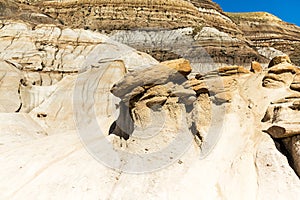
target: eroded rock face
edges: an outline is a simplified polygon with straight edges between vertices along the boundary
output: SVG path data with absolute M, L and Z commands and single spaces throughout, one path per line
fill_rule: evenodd
M 287 23 L 281 20 L 275 16 L 271 14 L 262 12 L 256 13 L 226 13 L 238 26 L 244 33 L 246 38 L 252 42 L 252 46 L 258 48 L 259 51 L 267 56 L 269 55 L 270 59 L 276 56 L 282 52 L 288 54 L 291 58 L 292 62 L 298 65 L 300 64 L 299 59 L 300 29 L 297 25 Z
M 299 109 L 300 111 L 299 102 L 299 94 L 293 94 L 295 95 L 288 96 L 275 102 L 269 106 L 267 111 L 262 121 L 270 125 L 266 132 L 276 139 L 282 143 L 284 147 L 281 148 L 281 150 L 287 153 L 290 160 L 291 164 L 299 176 L 300 172 L 299 151 L 299 145 L 300 125 L 299 121 L 300 114 Z
M 145 129 L 144 134 L 153 130 L 147 126 L 156 120 L 157 116 L 152 113 L 159 112 L 173 112 L 186 113 L 179 116 L 170 113 L 166 116 L 167 120 L 161 117 L 154 126 L 159 126 L 160 123 L 167 121 L 177 121 L 183 118 L 186 123 L 180 125 L 189 128 L 190 133 L 194 135 L 196 143 L 202 148 L 206 148 L 211 149 L 209 134 L 209 129 L 211 129 L 212 118 L 216 118 L 216 107 L 228 104 L 232 102 L 232 94 L 237 88 L 237 83 L 234 77 L 238 78 L 246 75 L 250 75 L 250 71 L 241 66 L 227 66 L 203 75 L 198 74 L 194 77 L 187 79 L 187 75 L 191 72 L 191 68 L 186 60 L 181 59 L 177 60 L 164 62 L 146 69 L 129 73 L 120 81 L 113 86 L 111 90 L 113 94 L 121 99 L 119 118 L 112 124 L 109 132 L 129 140 L 131 135 L 135 136 L 135 130 L 132 128 L 134 124 Z M 220 109 L 217 114 L 222 117 L 226 110 Z M 128 128 L 128 132 L 124 134 L 126 127 Z M 174 119 L 168 119 L 170 114 Z M 177 129 L 182 129 L 178 126 Z M 205 146 L 206 143 L 210 145 Z
M 290 60 L 289 56 L 285 55 L 280 55 L 282 56 L 277 56 L 273 58 L 270 62 L 268 66 L 268 68 L 270 68 L 281 63 L 288 63 L 292 64 L 291 60 Z
M 140 50 L 148 53 L 160 61 L 182 58 L 189 59 L 194 66 L 200 66 L 204 64 L 208 68 L 213 62 L 217 64 L 240 64 L 249 63 L 254 60 L 264 63 L 269 62 L 249 45 L 242 32 L 238 27 L 229 17 L 224 14 L 219 6 L 211 1 L 195 1 L 171 0 L 164 2 L 159 0 L 151 1 L 136 1 L 126 0 L 125 2 L 100 0 L 94 1 L 78 1 L 69 0 L 63 1 L 48 2 L 36 1 L 31 3 L 31 6 L 50 17 L 53 20 L 68 27 L 89 29 L 95 31 L 108 32 L 111 38 Z
M 273 58 L 270 63 L 269 65 L 268 72 L 265 76 L 263 80 L 263 86 L 269 88 L 274 88 L 289 87 L 292 83 L 295 76 L 295 74 L 299 73 L 299 68 L 293 65 L 290 60 L 288 56 L 278 56 L 274 58 Z
M 297 91 L 300 91 L 300 74 L 298 73 L 297 73 L 294 78 L 292 83 L 291 84 L 290 89 Z
M 267 63 L 269 60 L 261 56 L 253 49 L 249 47 L 246 40 L 242 37 L 237 36 L 227 32 L 218 30 L 220 27 L 209 27 L 205 21 L 201 27 L 188 27 L 179 29 L 165 30 L 156 29 L 152 30 L 146 29 L 142 27 L 138 27 L 133 30 L 117 30 L 110 33 L 109 36 L 113 39 L 150 54 L 158 60 L 163 61 L 173 59 L 184 58 L 190 60 L 194 69 L 197 72 L 207 72 L 216 69 L 222 64 L 241 65 L 245 63 L 249 63 L 254 60 L 258 61 L 262 63 Z M 214 18 L 214 15 L 209 17 Z
M 159 63 L 148 55 L 111 40 L 96 32 L 56 27 L 52 25 L 40 25 L 33 29 L 30 24 L 5 20 L 0 31 L 1 54 L 0 71 L 0 154 L 0 177 L 1 199 L 44 198 L 49 195 L 54 199 L 68 198 L 139 199 L 166 199 L 298 199 L 300 195 L 300 181 L 284 156 L 277 150 L 271 137 L 262 131 L 261 119 L 270 102 L 288 94 L 286 90 L 263 89 L 261 84 L 264 74 L 254 74 L 240 66 L 228 66 L 203 74 L 192 74 L 193 69 L 187 60 L 177 60 L 164 63 Z M 297 116 L 298 103 L 295 98 L 286 107 L 282 106 L 278 116 L 286 124 L 288 117 Z M 29 100 L 29 110 L 23 113 L 15 113 L 22 101 L 18 92 L 21 85 L 27 95 L 32 95 L 33 100 Z M 298 138 L 291 137 L 293 146 L 286 146 L 292 152 L 294 163 L 298 162 Z M 124 118 L 128 119 L 132 118 L 132 122 L 123 124 Z M 128 139 L 125 145 L 119 145 L 124 143 L 118 136 Z M 60 53 L 53 53 L 54 44 Z M 116 89 L 123 86 L 126 93 Z M 286 73 L 294 74 L 289 67 Z M 110 93 L 112 88 L 114 92 L 119 98 Z M 48 95 L 49 87 L 54 89 Z M 140 188 L 136 192 L 132 192 L 134 188 Z
M 250 71 L 256 73 L 258 73 L 262 71 L 263 69 L 260 63 L 256 62 L 257 61 L 253 61 L 252 63 L 251 61 L 251 66 Z
M 157 65 L 143 71 L 127 74 L 121 81 L 114 85 L 112 90 L 113 94 L 121 98 L 121 103 L 129 102 L 129 106 L 124 111 L 130 115 L 135 129 L 126 136 L 126 148 L 130 149 L 134 147 L 138 149 L 142 143 L 146 148 L 145 152 L 149 153 L 153 153 L 153 147 L 138 137 L 148 137 L 155 131 L 163 140 L 168 141 L 165 134 L 169 134 L 174 136 L 174 130 L 180 131 L 184 126 L 189 128 L 189 132 L 184 132 L 185 135 L 193 134 L 195 138 L 194 143 L 203 151 L 212 144 L 210 140 L 218 129 L 211 128 L 218 124 L 215 115 L 212 111 L 216 105 L 227 105 L 226 112 L 237 112 L 243 110 L 245 119 L 240 119 L 241 113 L 239 112 L 238 119 L 233 117 L 231 122 L 227 121 L 227 134 L 232 133 L 236 135 L 231 138 L 231 143 L 236 142 L 234 138 L 246 131 L 248 140 L 255 140 L 255 157 L 249 154 L 251 162 L 255 162 L 254 170 L 248 162 L 248 157 L 244 153 L 239 159 L 248 164 L 247 173 L 255 172 L 258 177 L 265 177 L 256 179 L 254 185 L 258 182 L 263 185 L 268 185 L 270 180 L 268 174 L 272 173 L 272 177 L 282 176 L 273 172 L 279 169 L 284 173 L 288 166 L 286 162 L 279 159 L 280 154 L 276 149 L 272 139 L 262 132 L 256 134 L 252 132 L 254 123 L 260 123 L 260 119 L 255 119 L 258 115 L 262 115 L 263 110 L 259 107 L 265 107 L 272 98 L 269 93 L 261 95 L 267 95 L 264 99 L 259 93 L 262 89 L 260 82 L 254 82 L 257 77 L 241 66 L 227 66 L 206 74 L 198 75 L 183 82 L 176 82 L 179 79 L 165 78 L 166 74 L 173 78 L 174 71 L 163 71 L 155 77 L 150 76 L 157 69 Z M 272 195 L 259 187 L 258 195 L 263 198 L 270 198 Z M 181 100 L 184 94 L 188 97 L 196 97 L 196 100 L 193 99 L 191 104 Z M 236 160 L 231 165 L 236 170 L 241 170 L 242 163 Z M 252 149 L 249 144 L 243 143 L 239 148 L 239 152 L 246 147 Z M 247 191 L 251 191 L 249 182 L 253 177 L 249 176 L 247 179 Z M 214 151 L 218 151 L 218 146 L 224 142 L 221 138 Z M 127 91 L 126 94 L 120 93 L 119 87 Z M 226 152 L 235 151 L 229 147 L 227 145 Z M 217 79 L 221 79 L 222 87 L 217 84 Z M 271 120 L 272 113 L 268 115 L 265 120 Z M 122 133 L 115 130 L 115 134 L 122 137 Z M 165 124 L 169 131 L 161 127 L 160 124 Z M 153 145 L 157 144 L 157 140 L 150 140 Z M 110 128 L 115 128 L 119 118 Z M 138 81 L 149 75 L 149 78 L 143 81 Z M 237 125 L 239 134 L 234 132 Z M 294 112 L 289 114 L 290 117 L 295 116 Z M 169 81 L 158 82 L 155 80 L 167 80 Z M 251 127 L 246 127 L 251 120 Z M 285 184 L 279 183 L 284 188 L 286 188 Z M 154 84 L 150 84 L 149 80 L 153 80 Z M 158 114 L 165 112 L 166 116 Z M 289 171 L 288 174 L 293 173 L 293 171 Z M 221 115 L 221 111 L 216 114 Z M 213 133 L 209 129 L 214 129 Z M 253 110 L 253 117 L 251 114 Z
M 290 64 L 290 59 L 286 56 L 280 56 L 274 58 L 269 65 L 270 66 L 268 74 L 264 77 L 263 81 L 266 81 L 270 76 L 270 72 L 273 76 L 273 80 L 279 81 L 281 85 L 280 86 L 277 82 L 275 88 L 285 87 L 291 89 L 286 95 L 286 96 L 282 98 L 272 102 L 268 108 L 262 121 L 268 125 L 265 131 L 278 141 L 283 145 L 278 148 L 287 155 L 292 166 L 299 176 L 300 172 L 299 151 L 298 152 L 299 147 L 298 143 L 299 143 L 298 137 L 300 134 L 300 119 L 299 121 L 300 113 L 299 93 L 294 91 L 298 91 L 298 80 L 299 68 L 298 68 Z M 285 74 L 286 80 L 282 79 L 283 75 L 281 74 Z M 263 82 L 263 86 L 264 84 L 267 82 Z M 267 84 L 267 87 L 271 86 Z
M 283 143 L 290 157 L 290 160 L 291 164 L 296 172 L 297 172 L 298 176 L 300 176 L 300 137 L 299 139 L 300 135 L 298 134 L 292 137 L 287 137 L 282 140 Z M 295 127 L 294 131 L 298 129 L 299 132 L 299 127 Z
M 191 67 L 188 61 L 183 59 L 164 62 L 146 69 L 133 72 L 128 74 L 119 82 L 112 87 L 111 92 L 117 97 L 121 98 L 120 107 L 120 114 L 118 119 L 112 124 L 110 133 L 120 136 L 127 140 L 133 132 L 133 122 L 143 128 L 147 127 L 154 120 L 152 114 L 153 112 L 158 110 L 161 112 L 165 111 L 186 113 L 185 107 L 191 106 L 197 100 L 196 93 L 207 87 L 200 88 L 195 91 L 192 86 L 187 81 L 187 76 L 191 71 Z M 170 119 L 171 120 L 180 120 L 180 118 L 187 118 L 183 113 L 179 116 L 172 116 L 176 119 Z M 185 124 L 181 125 L 191 128 L 191 124 Z M 160 119 L 163 121 L 168 119 Z M 127 134 L 123 133 L 127 130 Z M 145 130 L 145 134 L 147 134 L 147 130 Z M 199 82 L 198 87 L 201 85 Z
M 81 30 L 73 30 L 66 28 L 61 28 L 54 25 L 39 25 L 33 28 L 31 24 L 7 20 L 9 21 L 2 21 L 2 26 L 0 30 L 0 50 L 1 48 L 0 59 L 4 61 L 1 64 L 3 70 L 1 74 L 2 85 L 11 87 L 7 96 L 4 91 L 1 100 L 8 101 L 12 103 L 0 109 L 3 111 L 30 112 L 41 104 L 57 90 L 57 83 L 61 81 L 64 77 L 71 75 L 75 75 L 80 71 L 84 71 L 90 68 L 96 68 L 102 65 L 101 63 L 118 62 L 129 70 L 157 63 L 152 57 L 120 44 L 117 48 L 112 48 L 108 50 L 108 46 L 113 46 L 115 42 L 103 35 L 89 31 Z M 17 96 L 11 99 L 12 93 Z M 98 56 L 100 51 L 102 56 Z M 148 63 L 145 65 L 141 62 Z
M 191 26 L 196 24 L 199 17 L 197 10 L 192 4 L 186 1 L 176 0 L 171 0 L 164 2 L 157 0 L 151 1 L 149 2 L 140 0 L 136 1 L 127 0 L 123 1 L 115 0 L 116 1 L 97 0 L 91 1 L 83 0 L 79 1 L 67 0 L 69 1 L 55 2 L 46 2 L 42 3 L 43 7 L 41 9 L 42 12 L 46 13 L 54 18 L 61 20 L 63 24 L 76 28 L 82 27 L 93 30 L 108 30 L 129 29 L 139 27 L 173 28 L 177 28 L 187 26 Z M 167 14 L 162 11 L 167 10 Z
M 251 62 L 254 60 L 263 63 L 268 63 L 268 59 L 272 58 L 283 53 L 290 55 L 295 64 L 299 64 L 298 50 L 299 48 L 299 27 L 284 22 L 278 18 L 268 13 L 224 13 L 220 7 L 210 0 L 200 1 L 195 1 L 173 0 L 163 3 L 159 0 L 147 2 L 126 0 L 125 2 L 100 0 L 94 1 L 81 1 L 68 0 L 64 1 L 18 1 L 29 3 L 31 9 L 40 11 L 40 16 L 44 15 L 55 23 L 74 28 L 82 28 L 105 32 L 111 32 L 110 35 L 113 39 L 131 46 L 143 52 L 147 52 L 160 61 L 181 58 L 186 58 L 196 65 L 206 64 L 207 68 L 213 62 L 217 64 L 235 64 L 240 65 Z M 181 28 L 187 28 L 189 31 L 182 31 Z M 204 50 L 208 53 L 208 55 L 203 54 Z M 210 61 L 206 58 L 209 54 Z M 24 3 L 17 6 L 24 6 Z
M 44 24 L 55 24 L 59 25 L 60 23 L 52 18 L 38 11 L 38 9 L 32 6 L 28 5 L 27 1 L 26 4 L 20 4 L 21 0 L 1 0 L 0 3 L 0 20 L 6 19 L 15 20 L 21 20 L 31 24 L 35 26 L 36 25 L 43 23 Z
M 147 55 L 133 50 L 126 46 L 121 45 L 115 50 L 107 51 L 109 45 L 110 47 L 114 42 L 107 37 L 103 35 L 83 30 L 74 30 L 67 28 L 62 29 L 53 25 L 39 25 L 33 29 L 30 24 L 12 21 L 2 21 L 2 26 L 0 34 L 0 41 L 1 49 L 0 58 L 9 62 L 19 69 L 64 72 L 76 72 L 94 63 L 88 63 L 88 59 L 93 61 L 95 55 L 99 52 L 103 52 L 101 57 L 97 58 L 100 62 L 110 60 L 113 55 L 115 60 L 124 58 L 125 65 L 131 63 L 131 67 L 135 68 L 134 61 L 138 58 L 137 54 L 144 55 L 146 60 L 152 60 L 152 64 L 157 63 L 154 59 Z M 133 57 L 131 61 L 126 59 L 123 52 L 127 51 L 133 53 Z M 16 47 L 20 50 L 15 51 Z
M 19 110 L 21 103 L 20 97 L 18 92 L 19 86 L 19 82 L 22 77 L 22 73 L 16 69 L 11 65 L 10 64 L 3 61 L 1 61 L 0 64 L 0 103 L 0 112 L 14 112 Z

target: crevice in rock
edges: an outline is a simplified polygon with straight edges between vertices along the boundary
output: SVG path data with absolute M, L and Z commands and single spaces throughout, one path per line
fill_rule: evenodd
M 195 122 L 192 122 L 192 124 L 190 128 L 189 128 L 191 132 L 194 136 L 194 139 L 197 145 L 201 148 L 201 143 L 202 143 L 204 139 L 203 136 L 202 137 L 199 131 L 198 132 Z
M 22 103 L 21 102 L 19 108 L 14 112 L 19 113 L 22 107 Z
M 300 179 L 300 174 L 297 173 L 295 169 L 295 165 L 293 157 L 292 158 L 291 154 L 286 147 L 286 146 L 283 141 L 283 139 L 275 138 L 272 137 L 272 138 L 274 141 L 276 147 L 278 151 L 284 155 L 287 159 L 290 166 L 295 172 Z
M 128 140 L 130 136 L 133 133 L 134 129 L 134 123 L 133 121 L 131 112 L 129 108 L 125 103 L 121 101 L 119 105 L 120 109 L 120 111 L 118 119 L 111 124 L 109 131 L 109 135 L 112 134 L 119 136 L 121 140 L 123 137 L 123 139 Z

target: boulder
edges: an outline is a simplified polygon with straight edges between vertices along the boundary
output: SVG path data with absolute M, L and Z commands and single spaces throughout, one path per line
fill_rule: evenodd
M 252 63 L 251 61 L 251 66 L 250 71 L 254 73 L 258 73 L 262 71 L 263 69 L 261 65 L 259 65 L 261 64 L 255 61 L 253 61 Z
M 218 69 L 219 75 L 224 76 L 232 75 L 237 74 L 250 73 L 250 71 L 242 66 L 237 66 L 233 65 L 235 66 L 227 66 L 221 67 Z
M 270 62 L 268 66 L 268 68 L 270 68 L 281 63 L 287 63 L 292 64 L 292 63 L 288 55 L 281 55 L 279 56 L 275 56 Z
M 189 64 L 189 62 L 183 59 L 178 60 L 165 62 L 142 70 L 135 71 L 131 73 L 126 74 L 126 76 L 112 87 L 111 92 L 116 96 L 122 99 L 125 95 L 129 93 L 135 88 L 141 86 L 150 86 L 161 85 L 166 83 L 170 81 L 179 83 L 184 81 L 188 78 L 185 76 L 191 72 L 191 67 Z
M 300 124 L 274 124 L 269 128 L 265 131 L 269 134 L 274 138 L 285 138 L 297 135 L 300 135 Z
M 268 72 L 263 79 L 263 87 L 272 88 L 279 88 L 283 87 L 290 86 L 293 81 L 295 74 L 300 72 L 299 68 L 286 62 L 283 62 L 269 68 Z
M 218 105 L 225 103 L 230 103 L 232 99 L 232 94 L 229 92 L 220 92 L 222 93 L 218 93 L 213 96 L 213 102 Z
M 135 88 L 130 92 L 131 93 L 126 94 L 122 100 L 124 101 L 122 102 L 128 102 L 132 99 L 133 99 L 137 96 L 143 93 L 144 91 L 145 93 L 145 88 L 144 88 L 140 86 L 139 86 Z
M 146 102 L 146 106 L 150 108 L 155 105 L 160 105 L 164 104 L 167 100 L 168 98 L 164 96 L 157 96 L 159 97 L 154 97 L 150 99 L 149 98 Z
M 279 124 L 283 127 L 285 123 L 288 126 L 292 125 L 291 124 L 295 125 L 299 123 L 300 121 L 300 113 L 298 108 L 299 106 L 299 99 L 286 99 L 286 101 L 278 101 L 282 103 L 271 104 L 268 108 L 262 120 L 262 122 L 266 122 Z
M 299 68 L 295 66 L 288 63 L 280 63 L 280 64 L 273 66 L 269 68 L 268 73 L 276 74 L 289 73 L 295 74 L 300 72 Z
M 285 73 L 281 74 L 268 74 L 263 78 L 262 82 L 262 86 L 268 88 L 280 88 L 285 87 L 290 85 L 292 81 L 294 76 L 290 73 Z
M 298 110 L 299 112 L 300 108 L 300 100 L 295 100 L 297 101 L 294 101 L 292 105 L 288 107 L 291 108 L 293 110 Z
M 300 93 L 300 73 L 296 74 L 290 86 L 290 89 L 297 91 L 299 91 Z
M 186 76 L 190 74 L 192 70 L 191 66 L 189 61 L 185 59 L 176 59 L 178 60 L 173 60 L 161 62 L 162 65 L 165 65 L 173 69 L 174 69 L 184 76 Z
M 173 85 L 172 83 L 168 83 L 164 85 L 157 85 L 152 87 L 147 90 L 139 100 L 140 100 L 140 101 L 149 99 L 155 97 L 159 96 L 162 97 L 167 97 L 169 96 L 171 92 L 171 88 L 169 87 L 173 87 Z

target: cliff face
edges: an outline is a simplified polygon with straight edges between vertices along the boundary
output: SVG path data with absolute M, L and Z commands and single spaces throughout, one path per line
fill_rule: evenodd
M 238 27 L 231 19 L 224 14 L 219 6 L 211 1 L 189 1 L 177 0 L 161 1 L 157 0 L 153 1 L 107 1 L 103 0 L 85 1 L 80 1 L 68 0 L 60 2 L 32 2 L 31 5 L 56 21 L 66 26 L 74 28 L 80 28 L 109 33 L 112 38 L 116 40 L 129 45 L 141 51 L 147 52 L 160 61 L 184 57 L 190 60 L 194 66 L 205 68 L 212 63 L 218 65 L 223 63 L 236 64 L 250 63 L 253 59 L 262 62 L 268 62 L 265 58 L 249 46 L 247 41 Z M 181 31 L 182 27 L 190 30 Z M 239 57 L 235 56 L 239 52 Z
M 285 157 L 276 148 L 273 140 L 263 129 L 261 120 L 267 109 L 272 111 L 273 107 L 270 103 L 283 97 L 289 98 L 291 81 L 299 69 L 291 65 L 288 58 L 282 58 L 283 66 L 276 60 L 268 72 L 253 73 L 241 66 L 228 66 L 203 74 L 191 75 L 192 67 L 187 60 L 182 59 L 160 63 L 147 55 L 115 41 L 102 34 L 88 30 L 63 28 L 52 25 L 40 25 L 33 28 L 30 24 L 7 19 L 1 26 L 0 33 L 0 85 L 0 152 L 2 156 L 0 160 L 0 186 L 3 190 L 0 194 L 0 199 L 21 199 L 25 196 L 30 199 L 50 197 L 54 199 L 66 198 L 71 199 L 121 199 L 157 198 L 182 199 L 298 199 L 300 194 L 300 181 Z M 293 103 L 282 105 L 282 109 L 272 117 L 282 119 L 281 127 L 290 128 L 288 116 L 299 116 L 297 100 L 299 92 L 295 91 Z M 298 121 L 294 119 L 292 136 L 284 139 L 284 143 L 292 153 L 294 168 L 299 174 L 298 146 L 290 145 L 299 143 Z M 292 82 L 293 88 L 299 88 L 298 78 Z M 263 89 L 262 83 L 268 87 Z
M 167 27 L 159 30 L 154 24 L 165 23 L 153 18 L 153 28 L 137 26 L 135 30 L 109 30 L 109 35 L 90 30 L 84 30 L 84 18 L 76 25 L 77 18 L 66 17 L 69 28 L 53 13 L 61 13 L 65 17 L 64 8 L 71 12 L 71 4 L 78 13 L 89 12 L 86 1 L 58 3 L 45 2 L 52 13 L 42 15 L 51 21 L 45 24 L 40 18 L 23 18 L 32 13 L 39 13 L 40 0 L 19 0 L 29 5 L 0 0 L 1 17 L 0 24 L 0 180 L 0 199 L 46 199 L 150 199 L 300 199 L 300 146 L 300 69 L 292 64 L 288 56 L 279 56 L 273 59 L 265 70 L 256 62 L 252 63 L 251 71 L 240 65 L 217 67 L 214 63 L 241 63 L 256 60 L 267 60 L 258 53 L 273 54 L 264 49 L 256 51 L 252 42 L 244 37 L 239 27 L 224 14 L 218 6 L 210 1 L 192 1 L 182 4 L 199 11 L 200 21 L 194 26 L 188 25 L 181 28 Z M 163 60 L 179 57 L 190 58 L 159 62 L 149 55 L 111 39 L 113 38 L 149 52 Z M 129 1 L 140 5 L 141 1 Z M 55 11 L 61 5 L 67 6 Z M 75 25 L 72 29 L 71 18 Z M 165 5 L 171 5 L 170 0 Z
M 273 48 L 278 50 L 289 55 L 291 59 L 295 64 L 300 65 L 299 48 L 300 50 L 300 27 L 283 21 L 280 19 L 268 13 L 261 12 L 257 13 L 226 13 L 239 27 L 243 32 L 246 38 L 252 42 L 251 46 L 259 50 L 264 51 L 269 51 Z
M 7 0 L 0 0 L 0 20 L 5 20 L 9 19 L 26 21 L 28 23 L 35 25 L 42 24 L 40 23 L 47 24 L 58 24 L 58 22 L 46 15 L 41 13 L 38 9 L 32 6 L 26 4 L 22 4 L 17 1 Z
M 67 0 L 69 1 L 57 2 L 46 2 L 41 4 L 42 6 L 41 11 L 48 14 L 54 18 L 59 19 L 64 24 L 73 28 L 82 28 L 94 30 L 107 30 L 130 29 L 140 27 L 165 28 L 178 28 L 196 25 L 199 15 L 196 8 L 191 4 L 185 1 L 177 0 L 170 0 L 164 1 L 160 0 L 148 1 L 139 0 L 137 1 L 127 0 L 123 1 L 117 0 L 79 0 L 81 1 Z
M 289 55 L 294 63 L 299 64 L 300 60 L 299 55 L 299 27 L 282 21 L 278 18 L 267 13 L 224 13 L 218 5 L 210 0 L 174 0 L 162 1 L 158 0 L 152 1 L 134 1 L 128 0 L 122 1 L 116 0 L 112 1 L 102 0 L 82 0 L 78 1 L 72 0 L 57 1 L 19 0 L 23 4 L 16 4 L 10 1 L 1 5 L 6 5 L 10 2 L 12 10 L 17 9 L 18 5 L 23 12 L 29 9 L 37 11 L 44 14 L 30 14 L 30 12 L 20 15 L 23 20 L 28 18 L 32 21 L 37 17 L 36 22 L 51 23 L 51 22 L 74 28 L 80 28 L 109 33 L 112 38 L 142 51 L 147 52 L 160 61 L 183 57 L 191 60 L 192 64 L 196 66 L 204 66 L 212 63 L 221 64 L 240 64 L 249 63 L 254 60 L 263 63 L 268 63 L 268 60 L 279 54 L 285 53 Z M 175 30 L 188 27 L 190 31 L 177 31 Z M 174 34 L 171 40 L 166 37 Z M 211 57 L 210 62 L 206 57 Z

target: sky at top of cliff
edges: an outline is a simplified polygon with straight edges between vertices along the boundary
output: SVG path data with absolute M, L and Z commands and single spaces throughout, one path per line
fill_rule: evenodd
M 225 12 L 248 12 L 261 11 L 268 12 L 278 17 L 284 21 L 295 24 L 299 26 L 300 26 L 300 1 L 298 0 L 285 0 L 287 1 L 279 0 L 253 0 L 249 1 L 245 0 L 211 0 L 214 2 L 218 3 Z

